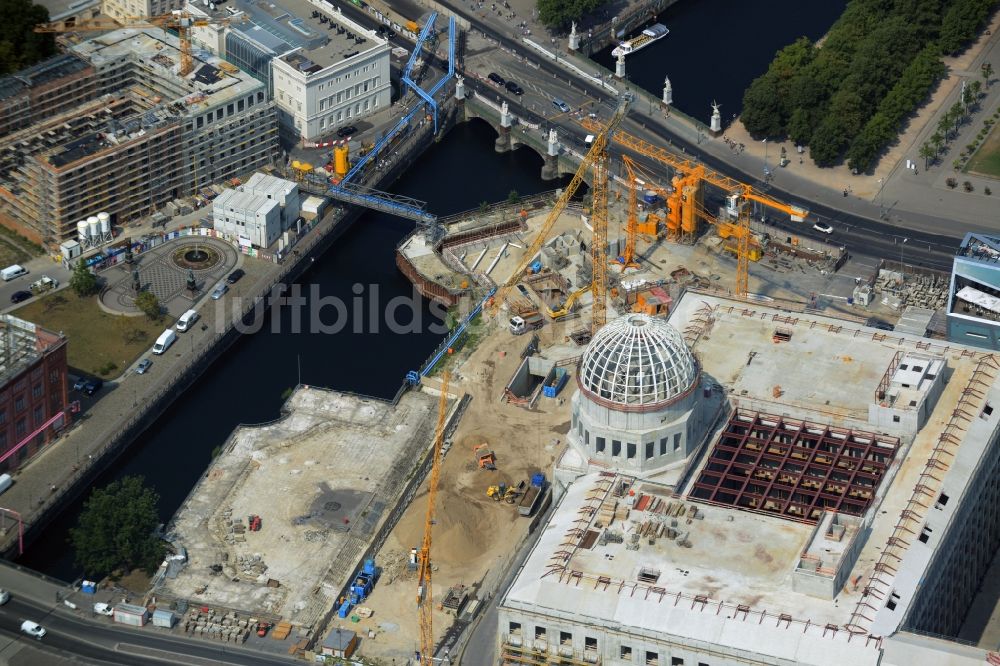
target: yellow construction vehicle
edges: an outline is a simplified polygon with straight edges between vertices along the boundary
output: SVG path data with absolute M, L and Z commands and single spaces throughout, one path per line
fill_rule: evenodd
M 502 501 L 510 504 L 514 504 L 523 491 L 524 482 L 522 481 L 519 487 L 509 486 L 505 484 L 492 485 L 488 487 L 486 492 L 487 496 L 498 502 Z
M 554 320 L 560 319 L 571 313 L 576 302 L 582 295 L 591 290 L 591 285 L 588 285 L 575 291 L 568 297 L 560 308 L 556 309 L 547 308 L 547 313 L 550 318 Z
M 147 17 L 127 17 L 120 21 L 105 17 L 85 19 L 73 19 L 36 25 L 33 31 L 37 33 L 67 33 L 87 31 L 105 32 L 125 28 L 150 28 L 171 29 L 177 31 L 180 42 L 181 59 L 179 72 L 182 77 L 187 75 L 194 69 L 190 37 L 190 28 L 214 25 L 228 25 L 234 22 L 241 22 L 246 19 L 242 14 L 235 17 L 214 18 L 206 17 L 196 17 L 186 12 L 176 12 L 171 14 Z

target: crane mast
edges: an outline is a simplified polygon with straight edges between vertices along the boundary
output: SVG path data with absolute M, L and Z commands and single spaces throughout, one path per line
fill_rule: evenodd
M 428 487 L 428 499 L 422 544 L 419 554 L 419 568 L 417 602 L 418 606 L 420 643 L 419 662 L 420 666 L 428 666 L 432 663 L 434 643 L 432 609 L 433 611 L 431 563 L 432 528 L 434 520 L 435 504 L 440 475 L 441 455 L 447 409 L 447 400 L 450 375 L 446 370 L 442 378 L 438 411 L 438 418 L 433 445 L 432 463 Z

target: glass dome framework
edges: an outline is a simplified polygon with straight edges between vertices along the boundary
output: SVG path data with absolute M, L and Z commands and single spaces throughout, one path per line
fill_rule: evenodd
M 624 410 L 653 410 L 667 405 L 690 392 L 699 380 L 697 363 L 679 332 L 668 324 L 645 315 L 635 314 L 614 320 L 600 330 L 591 342 L 582 358 L 578 378 L 580 389 L 592 399 L 613 409 L 617 406 Z

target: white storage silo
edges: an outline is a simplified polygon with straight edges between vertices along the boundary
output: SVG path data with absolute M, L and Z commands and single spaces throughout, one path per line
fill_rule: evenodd
M 90 216 L 87 220 L 88 225 L 89 229 L 89 236 L 92 240 L 100 238 L 100 223 L 99 219 L 95 216 Z
M 110 215 L 106 212 L 99 212 L 97 216 L 100 224 L 100 231 L 102 235 L 107 236 L 111 231 Z
M 80 242 L 85 242 L 88 240 L 89 232 L 89 228 L 88 223 L 85 219 L 77 222 L 76 226 L 77 226 L 78 235 Z

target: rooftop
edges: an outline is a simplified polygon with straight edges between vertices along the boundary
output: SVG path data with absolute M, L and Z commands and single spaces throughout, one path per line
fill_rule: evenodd
M 295 49 L 302 59 L 284 58 L 305 72 L 309 67 L 304 60 L 320 69 L 339 63 L 347 57 L 377 46 L 384 46 L 388 43 L 374 33 L 338 13 L 320 11 L 319 5 L 314 5 L 305 0 L 231 0 L 223 5 L 216 5 L 215 9 L 199 6 L 194 7 L 196 12 L 216 17 L 230 17 L 242 14 L 248 17 L 246 21 L 232 24 L 229 29 L 254 41 L 277 55 L 283 55 Z
M 213 200 L 213 207 L 221 209 L 234 209 L 240 211 L 250 212 L 259 215 L 266 215 L 270 210 L 279 206 L 279 202 L 249 191 L 226 189 Z
M 820 461 L 820 445 L 802 446 L 812 456 L 805 463 L 825 465 L 824 485 L 838 473 L 849 472 L 840 489 L 817 488 L 816 515 L 777 514 L 745 503 L 743 509 L 695 498 L 697 480 L 712 466 L 712 455 L 695 456 L 679 487 L 606 472 L 589 473 L 571 484 L 503 602 L 504 606 L 573 617 L 587 616 L 589 622 L 681 636 L 792 663 L 877 665 L 882 637 L 895 633 L 920 586 L 931 554 L 940 542 L 950 515 L 934 513 L 934 498 L 944 493 L 957 498 L 972 489 L 973 469 L 1000 426 L 1000 412 L 988 406 L 1000 402 L 1000 365 L 990 357 L 963 346 L 939 344 L 914 335 L 882 332 L 854 322 L 762 304 L 748 304 L 689 290 L 675 305 L 668 321 L 684 335 L 706 378 L 724 390 L 736 411 L 719 425 L 721 432 L 739 424 L 737 446 L 755 457 L 747 469 L 754 473 L 764 470 L 768 445 L 747 452 L 747 429 L 761 427 L 790 439 L 827 440 L 838 455 Z M 949 377 L 924 427 L 909 438 L 869 423 L 867 408 L 880 390 L 914 382 L 914 391 L 935 371 Z M 934 539 L 913 539 L 929 521 L 936 521 Z M 784 449 L 783 465 L 797 459 Z M 717 436 L 707 446 L 717 454 Z M 946 502 L 949 513 L 961 502 Z
M 54 56 L 32 66 L 18 71 L 6 77 L 0 78 L 0 100 L 15 96 L 33 87 L 45 84 L 56 79 L 71 76 L 87 68 L 90 64 L 71 54 L 63 54 Z

